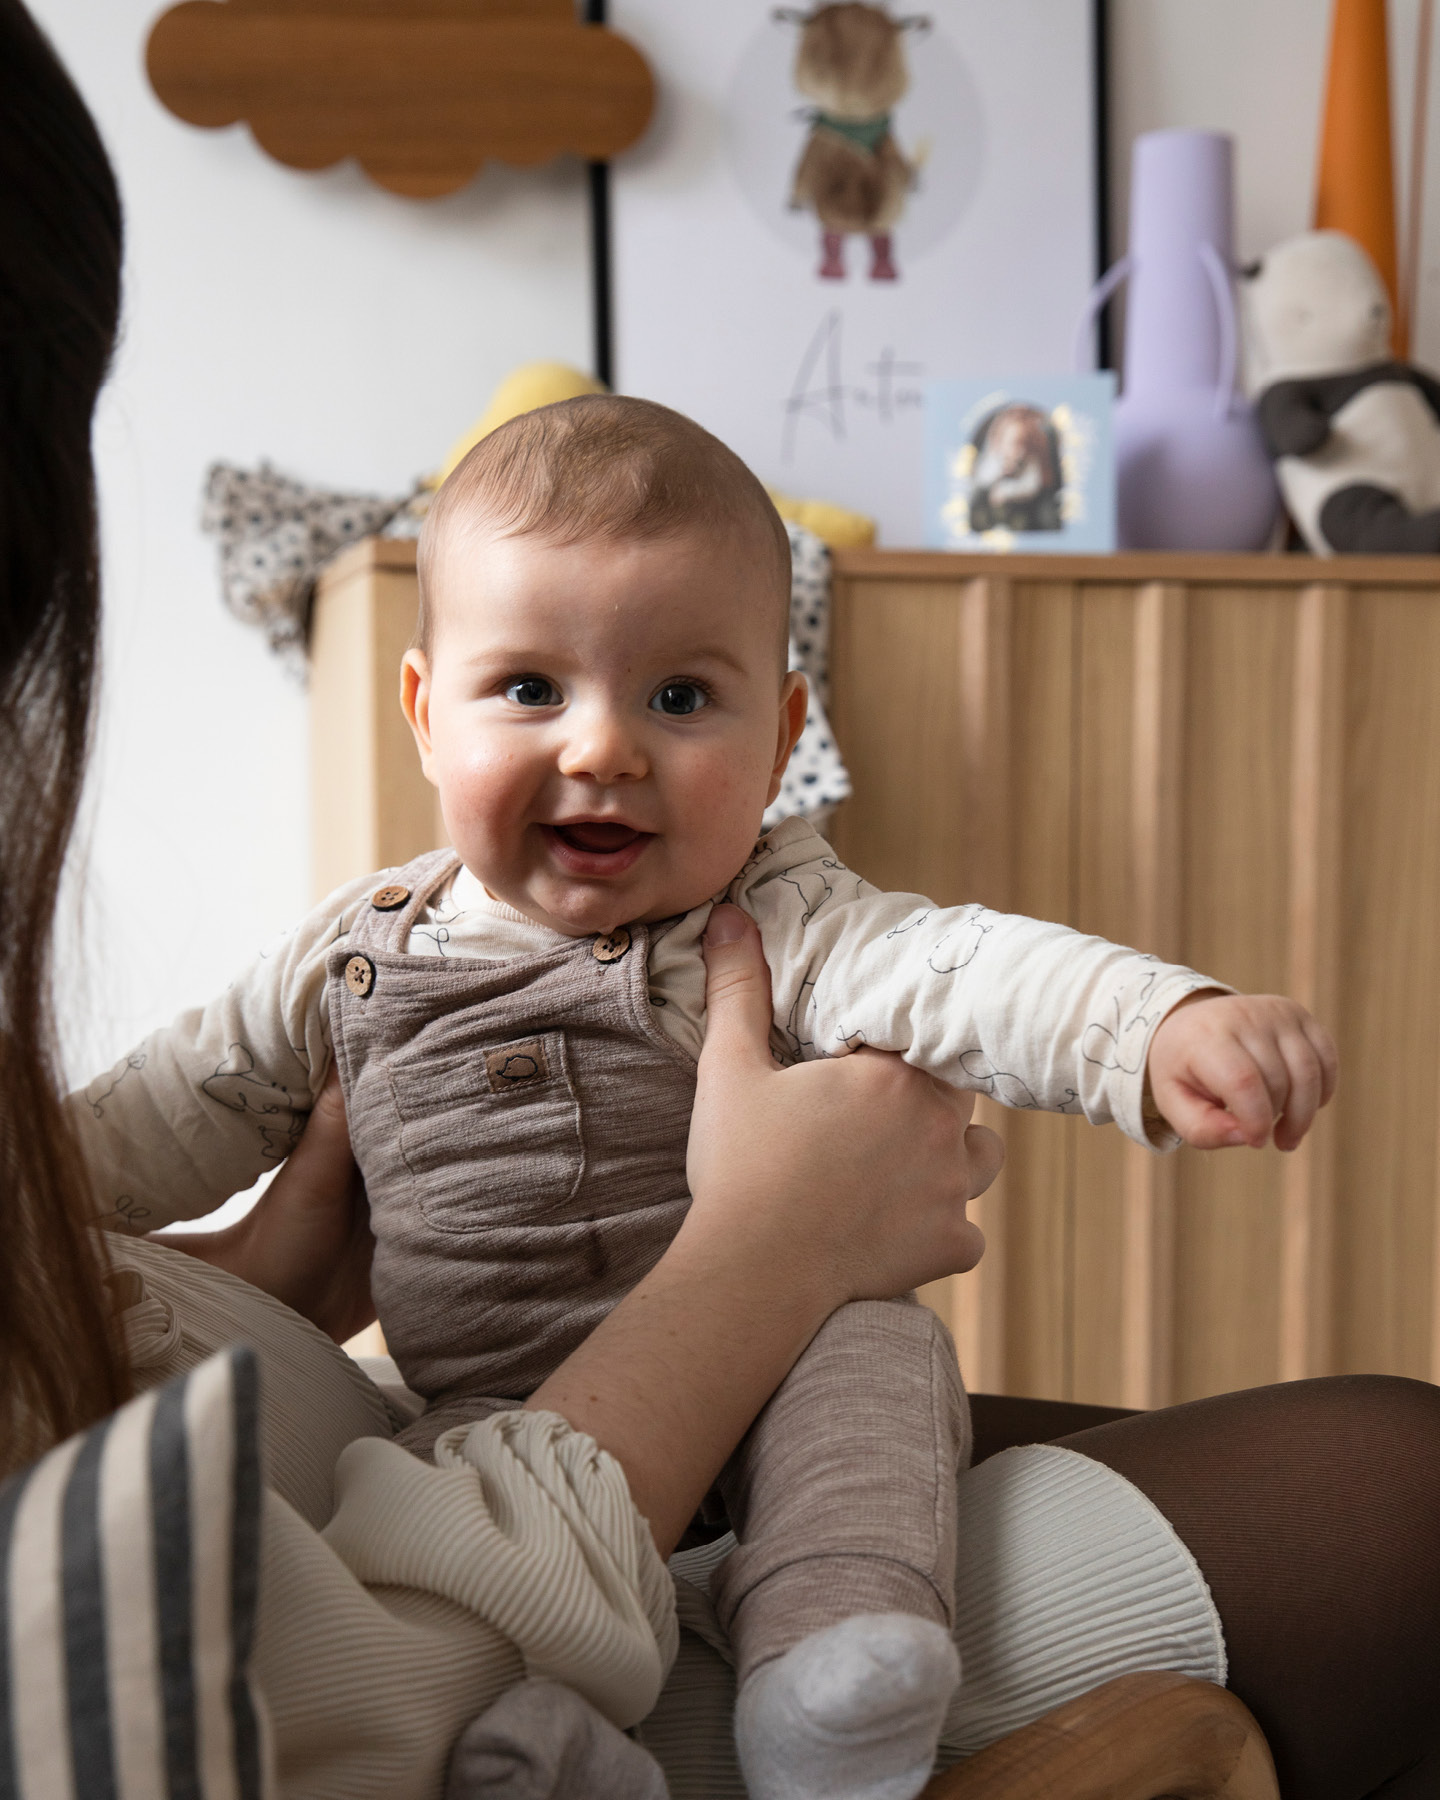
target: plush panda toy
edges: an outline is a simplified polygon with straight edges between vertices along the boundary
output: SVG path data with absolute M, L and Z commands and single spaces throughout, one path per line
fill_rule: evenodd
M 1261 427 L 1289 510 L 1308 547 L 1315 553 L 1440 553 L 1440 381 L 1425 370 L 1393 360 L 1390 347 L 1391 309 L 1386 289 L 1370 257 L 1354 240 L 1337 231 L 1302 233 L 1274 248 L 1246 274 L 1245 294 L 1252 363 L 1250 385 Z

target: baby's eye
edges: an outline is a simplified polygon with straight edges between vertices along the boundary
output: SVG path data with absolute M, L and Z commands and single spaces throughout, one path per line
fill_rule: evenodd
M 685 716 L 695 713 L 709 703 L 709 694 L 695 682 L 679 682 L 665 685 L 655 694 L 650 703 L 652 709 L 670 716 Z
M 509 684 L 505 690 L 505 698 L 516 704 L 526 707 L 542 707 L 556 704 L 560 698 L 559 692 L 549 680 L 542 677 L 531 676 L 518 679 Z

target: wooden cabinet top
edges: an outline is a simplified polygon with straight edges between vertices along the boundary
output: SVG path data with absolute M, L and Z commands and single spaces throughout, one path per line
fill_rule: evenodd
M 881 548 L 833 552 L 836 576 L 865 580 L 962 581 L 977 579 L 1132 584 L 1154 582 L 1302 586 L 1330 583 L 1348 586 L 1424 587 L 1440 591 L 1440 557 L 1389 556 L 1317 558 L 1306 555 L 1149 552 L 1102 555 L 971 555 L 940 551 Z M 416 547 L 413 540 L 370 537 L 345 550 L 324 572 L 320 581 L 327 586 L 366 570 L 413 571 Z

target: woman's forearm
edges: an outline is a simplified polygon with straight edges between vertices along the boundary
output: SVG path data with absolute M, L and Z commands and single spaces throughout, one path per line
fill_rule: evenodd
M 263 1289 L 310 1320 L 340 1343 L 375 1319 L 368 1281 L 373 1247 L 366 1200 L 351 1152 L 338 1074 L 333 1068 L 297 1145 L 250 1212 L 225 1230 L 158 1237 L 163 1244 L 191 1255 Z
M 772 1244 L 723 1242 L 711 1219 L 692 1213 L 664 1258 L 527 1402 L 528 1408 L 557 1412 L 615 1456 L 625 1470 L 636 1507 L 648 1519 L 660 1554 L 668 1556 L 740 1438 L 838 1302 L 835 1294 Z

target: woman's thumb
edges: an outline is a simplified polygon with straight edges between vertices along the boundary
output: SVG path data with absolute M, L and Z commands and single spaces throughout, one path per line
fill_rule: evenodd
M 704 937 L 707 1018 L 705 1053 L 712 1062 L 716 1055 L 772 1066 L 769 1040 L 772 1012 L 770 976 L 757 927 L 750 917 L 737 906 L 723 904 L 713 907 Z
M 337 1163 L 353 1164 L 342 1088 L 337 1064 L 332 1063 L 328 1075 L 315 1099 L 303 1130 L 289 1157 L 299 1165 Z

